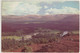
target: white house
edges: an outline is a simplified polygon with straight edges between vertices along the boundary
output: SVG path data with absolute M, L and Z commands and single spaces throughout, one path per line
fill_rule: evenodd
M 67 31 L 65 31 L 61 34 L 60 35 L 61 37 L 66 36 L 70 33 Z

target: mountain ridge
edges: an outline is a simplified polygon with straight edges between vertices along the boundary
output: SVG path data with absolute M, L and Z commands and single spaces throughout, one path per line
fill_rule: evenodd
M 12 20 L 17 21 L 56 21 L 61 20 L 67 17 L 72 18 L 72 16 L 75 20 L 76 18 L 74 17 L 77 17 L 78 20 L 79 15 L 77 14 L 59 14 L 57 15 L 32 15 L 20 16 L 12 15 L 2 16 L 2 20 L 8 21 L 7 20 L 9 21 L 10 20 L 14 21 Z

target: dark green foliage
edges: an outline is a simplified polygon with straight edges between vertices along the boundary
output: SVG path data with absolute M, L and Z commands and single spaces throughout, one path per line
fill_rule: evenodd
M 39 29 L 38 34 L 37 35 L 33 35 L 32 38 L 32 39 L 25 40 L 24 38 L 25 36 L 23 34 L 23 31 L 16 31 L 19 33 L 16 33 L 20 36 L 23 35 L 22 38 L 21 40 L 9 39 L 3 39 L 2 42 L 2 50 L 6 50 L 11 49 L 11 50 L 16 49 L 22 47 L 24 47 L 24 50 L 23 48 L 22 52 L 26 52 L 27 50 L 27 52 L 31 51 L 31 48 L 27 47 L 25 47 L 23 46 L 28 46 L 34 44 L 42 44 L 49 43 L 55 41 L 57 41 L 59 37 L 53 33 L 49 33 L 52 31 L 48 29 L 49 30 L 44 29 L 46 30 L 43 29 Z M 4 33 L 3 32 L 3 34 L 4 34 Z
M 22 30 L 18 30 L 14 32 L 2 32 L 2 36 L 13 36 L 13 35 L 17 36 L 21 36 L 27 34 Z
M 13 48 L 17 49 L 18 48 L 24 45 L 23 44 L 23 43 L 20 42 L 15 40 L 16 39 L 3 39 L 2 42 L 2 50 L 7 50 Z
M 47 43 L 55 41 L 57 41 L 59 37 L 57 35 L 51 34 L 43 34 L 45 35 L 41 34 L 37 34 L 36 36 L 32 36 L 32 42 L 37 43 Z
M 28 46 L 25 46 L 22 50 L 22 52 L 32 52 L 32 48 Z
M 3 41 L 2 39 L 2 49 L 4 50 L 9 49 L 13 47 L 14 47 L 15 43 L 16 45 L 17 43 L 14 39 L 12 40 L 8 39 L 4 39 Z

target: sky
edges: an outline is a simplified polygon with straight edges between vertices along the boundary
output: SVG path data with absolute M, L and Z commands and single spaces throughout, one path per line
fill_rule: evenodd
M 79 6 L 79 1 L 69 1 L 63 0 L 65 1 L 60 0 L 62 1 L 47 0 L 23 0 L 21 1 L 2 1 L 2 15 L 44 15 L 57 14 L 79 14 L 80 11 Z

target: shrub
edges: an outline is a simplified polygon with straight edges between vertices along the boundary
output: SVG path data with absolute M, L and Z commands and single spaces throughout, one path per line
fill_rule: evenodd
M 22 52 L 32 52 L 32 48 L 28 46 L 25 46 L 22 50 Z

